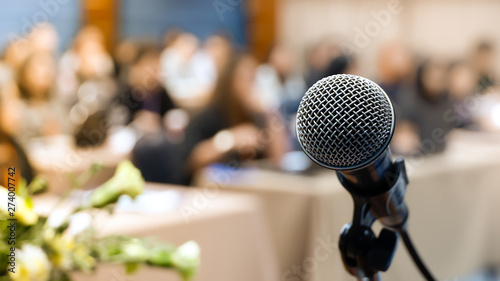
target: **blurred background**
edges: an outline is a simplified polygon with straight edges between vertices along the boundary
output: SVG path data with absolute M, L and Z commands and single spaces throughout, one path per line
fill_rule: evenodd
M 353 280 L 344 270 L 336 244 L 341 226 L 351 219 L 352 203 L 348 193 L 339 185 L 334 172 L 318 168 L 303 154 L 295 136 L 295 115 L 302 95 L 318 80 L 329 75 L 348 73 L 367 77 L 380 85 L 392 100 L 397 114 L 397 126 L 390 148 L 395 155 L 405 156 L 410 177 L 407 199 L 411 210 L 410 227 L 421 254 L 440 280 L 496 280 L 496 269 L 500 264 L 500 222 L 495 215 L 500 211 L 495 201 L 500 198 L 498 174 L 500 167 L 500 97 L 499 86 L 500 1 L 399 0 L 148 0 L 142 1 L 120 0 L 48 0 L 15 2 L 0 0 L 0 163 L 4 171 L 15 165 L 28 182 L 36 175 L 44 175 L 50 183 L 49 192 L 56 198 L 70 188 L 69 174 L 80 174 L 95 162 L 104 164 L 104 170 L 85 187 L 92 188 L 110 178 L 120 160 L 131 159 L 154 190 L 175 190 L 155 202 L 170 208 L 150 211 L 176 218 L 157 226 L 153 219 L 138 232 L 116 221 L 117 231 L 157 236 L 170 241 L 199 240 L 205 262 L 196 280 Z M 387 280 L 422 280 L 401 246 L 389 272 L 382 276 Z M 164 278 L 162 272 L 144 269 L 133 279 L 143 280 Z M 106 268 L 99 272 L 101 280 L 112 280 Z M 6 185 L 6 171 L 2 172 L 0 181 Z M 122 216 L 132 216 L 135 211 L 129 211 Z

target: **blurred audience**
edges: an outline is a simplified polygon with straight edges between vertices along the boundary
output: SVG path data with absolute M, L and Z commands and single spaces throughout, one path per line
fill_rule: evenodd
M 174 104 L 169 95 L 162 85 L 160 79 L 159 65 L 160 61 L 160 52 L 155 48 L 151 46 L 144 46 L 138 50 L 135 62 L 130 65 L 128 72 L 128 85 L 119 99 L 127 108 L 129 112 L 127 123 L 131 122 L 137 112 L 145 110 L 158 115 L 158 118 L 163 118 L 168 111 L 174 108 Z
M 118 44 L 115 51 L 114 61 L 115 63 L 115 75 L 117 79 L 119 86 L 124 86 L 128 85 L 128 78 L 130 69 L 132 65 L 136 60 L 139 53 L 139 48 L 138 44 L 132 41 L 125 40 L 119 43 Z
M 215 71 L 211 74 L 216 76 L 211 77 L 212 81 L 211 82 L 213 88 L 215 85 L 217 76 L 223 71 L 228 62 L 233 51 L 233 47 L 229 36 L 221 35 L 222 34 L 217 34 L 210 37 L 206 40 L 203 52 L 207 54 L 209 62 L 208 63 L 210 68 L 209 71 Z
M 104 36 L 100 29 L 94 26 L 85 26 L 78 33 L 72 45 L 62 56 L 59 63 L 58 88 L 57 92 L 60 100 L 70 109 L 69 114 L 69 120 L 74 128 L 74 134 L 77 146 L 97 146 L 103 143 L 107 134 L 108 128 L 106 124 L 109 114 L 108 110 L 117 93 L 117 85 L 113 76 L 114 72 L 114 64 L 111 56 L 106 49 L 105 44 Z
M 18 132 L 21 141 L 26 144 L 32 139 L 36 137 L 46 137 L 61 134 L 68 134 L 70 131 L 69 124 L 67 119 L 68 113 L 66 109 L 54 95 L 54 87 L 57 73 L 56 62 L 52 55 L 46 52 L 37 52 L 30 55 L 21 67 L 18 74 L 18 83 L 21 97 L 24 102 L 24 107 L 22 117 L 22 122 Z
M 158 114 L 142 111 L 137 119 L 142 119 L 141 123 L 147 124 L 145 133 L 137 142 L 132 152 L 132 158 L 133 162 L 140 170 L 145 180 L 151 182 L 177 184 L 190 184 L 186 180 L 185 170 L 182 164 L 184 162 L 183 158 L 182 150 L 183 132 L 188 122 L 188 117 L 186 112 L 180 109 L 175 109 L 169 111 L 162 120 Z
M 293 54 L 291 52 L 284 44 L 276 44 L 271 49 L 265 64 L 260 65 L 257 71 L 256 81 L 260 100 L 262 106 L 270 110 L 274 110 L 279 108 L 284 104 L 288 102 L 296 102 L 298 107 L 300 99 L 306 90 L 306 85 L 304 80 L 300 73 L 297 73 Z
M 274 118 L 278 118 L 270 113 L 262 106 L 254 89 L 256 73 L 258 65 L 256 60 L 251 55 L 239 55 L 233 57 L 220 76 L 215 89 L 213 102 L 190 123 L 187 129 L 184 142 L 184 147 L 186 159 L 186 167 L 188 176 L 198 169 L 215 162 L 221 162 L 233 165 L 242 161 L 266 157 L 270 158 L 274 163 L 278 163 L 281 156 L 286 149 L 286 136 L 282 124 L 276 125 Z
M 333 59 L 340 56 L 341 54 L 340 48 L 338 47 L 336 43 L 330 40 L 324 39 L 319 42 L 311 47 L 307 54 L 306 62 L 307 64 L 307 69 L 306 82 L 308 88 L 325 76 L 328 67 Z
M 193 35 L 189 33 L 180 33 L 175 36 L 163 52 L 160 61 L 160 77 L 165 87 L 169 92 L 175 103 L 184 108 L 189 109 L 200 109 L 206 104 L 210 97 L 212 91 L 211 86 L 216 76 L 216 69 L 209 57 L 199 49 L 199 40 Z
M 79 93 L 81 87 L 84 83 L 89 81 L 93 84 L 99 84 L 96 88 L 105 88 L 98 93 L 99 98 L 105 95 L 113 95 L 111 76 L 113 75 L 114 66 L 112 58 L 105 48 L 104 40 L 104 36 L 100 30 L 93 26 L 86 26 L 79 31 L 72 45 L 62 56 L 59 63 L 60 72 L 58 83 L 58 92 L 62 100 L 67 104 L 71 106 L 82 101 L 85 97 L 87 93 L 83 94 Z M 81 121 L 73 120 L 77 123 L 81 123 Z
M 330 62 L 324 74 L 324 76 L 328 76 L 340 74 L 356 74 L 356 73 L 354 69 L 355 64 L 354 63 L 353 57 L 343 54 L 333 58 Z
M 5 49 L 0 66 L 0 162 L 2 166 L 17 164 L 28 180 L 34 175 L 24 150 L 29 151 L 31 140 L 50 140 L 52 136 L 66 135 L 79 147 L 100 145 L 116 132 L 123 130 L 131 132 L 131 143 L 137 141 L 131 152 L 132 159 L 148 181 L 189 185 L 191 176 L 200 168 L 217 163 L 238 167 L 246 161 L 260 159 L 278 168 L 284 154 L 299 147 L 295 137 L 295 114 L 301 98 L 309 86 L 326 76 L 345 73 L 358 74 L 363 65 L 351 54 L 344 54 L 339 44 L 331 38 L 319 41 L 307 51 L 304 70 L 300 68 L 300 61 L 284 42 L 271 46 L 268 56 L 261 65 L 249 54 L 234 55 L 241 46 L 234 46 L 230 37 L 223 33 L 214 34 L 202 41 L 192 34 L 174 28 L 165 34 L 162 50 L 155 44 L 126 39 L 117 44 L 112 57 L 105 46 L 104 34 L 96 27 L 86 26 L 79 31 L 70 47 L 58 58 L 59 38 L 55 28 L 46 22 L 36 26 L 28 35 L 13 42 Z M 391 148 L 399 154 L 428 154 L 444 151 L 448 132 L 454 128 L 483 130 L 477 117 L 482 107 L 470 106 L 480 93 L 494 94 L 495 81 L 494 64 L 494 46 L 486 41 L 478 43 L 470 58 L 459 58 L 450 64 L 444 61 L 425 60 L 416 68 L 414 54 L 399 41 L 389 41 L 382 44 L 376 57 L 377 81 L 394 103 L 398 120 Z M 491 119 L 489 112 L 480 115 Z
M 413 57 L 409 50 L 398 41 L 390 41 L 385 44 L 383 44 L 379 50 L 376 63 L 378 79 L 377 80 L 378 84 L 382 87 L 392 101 L 396 106 L 400 104 L 402 97 L 398 96 L 403 93 L 402 89 L 410 82 L 412 73 L 414 72 Z
M 6 173 L 10 167 L 18 167 L 16 173 L 30 182 L 34 175 L 33 171 L 25 152 L 14 136 L 22 123 L 22 105 L 19 99 L 19 94 L 12 74 L 9 70 L 6 65 L 0 64 L 0 167 L 4 172 L 0 173 L 0 183 L 5 186 L 8 186 Z
M 477 75 L 469 65 L 462 61 L 452 62 L 449 68 L 448 79 L 448 87 L 451 100 L 453 104 L 454 122 L 454 126 L 458 128 L 466 128 L 473 129 L 474 125 L 474 114 L 473 109 L 469 104 L 469 99 L 473 98 L 476 88 L 478 79 Z M 445 118 L 449 116 L 445 116 Z
M 451 122 L 444 117 L 446 112 L 452 108 L 447 85 L 447 73 L 446 66 L 441 62 L 434 60 L 427 60 L 420 64 L 417 71 L 414 85 L 403 90 L 400 95 L 404 95 L 403 101 L 400 103 L 401 109 L 400 123 L 398 133 L 418 136 L 418 142 L 413 142 L 416 146 L 413 147 L 408 145 L 395 144 L 396 148 L 406 147 L 407 151 L 397 151 L 398 153 L 407 154 L 411 154 L 417 151 L 423 154 L 428 154 L 443 151 L 445 147 L 447 133 L 455 126 Z M 398 136 L 397 140 L 409 139 L 407 137 Z M 404 124 L 407 122 L 411 124 Z

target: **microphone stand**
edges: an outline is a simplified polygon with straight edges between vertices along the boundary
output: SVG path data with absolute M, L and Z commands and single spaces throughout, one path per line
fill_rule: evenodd
M 344 226 L 341 231 L 339 242 L 342 260 L 346 269 L 351 275 L 355 276 L 361 281 L 381 281 L 379 273 L 388 269 L 396 250 L 397 240 L 397 233 L 387 228 L 383 229 L 377 239 L 371 227 L 375 219 L 368 209 L 364 199 L 359 197 L 353 196 L 355 207 L 353 222 Z
M 407 249 L 417 266 L 427 280 L 431 281 L 435 280 L 427 269 L 414 248 L 407 232 L 406 225 L 407 215 L 398 225 L 391 222 L 390 215 L 396 210 L 391 206 L 387 205 L 385 210 L 373 210 L 370 206 L 370 201 L 375 199 L 355 195 L 351 193 L 354 201 L 354 214 L 352 223 L 347 224 L 342 228 L 339 241 L 339 247 L 344 266 L 351 275 L 355 276 L 361 281 L 381 281 L 380 271 L 387 271 L 391 263 L 397 248 L 398 234 L 402 236 Z M 401 157 L 395 161 L 396 171 L 392 187 L 390 192 L 375 200 L 387 199 L 388 197 L 398 198 L 402 205 L 398 207 L 406 208 L 403 199 L 408 181 L 404 161 Z M 378 217 L 384 225 L 392 227 L 384 227 L 377 237 L 372 230 L 372 226 Z

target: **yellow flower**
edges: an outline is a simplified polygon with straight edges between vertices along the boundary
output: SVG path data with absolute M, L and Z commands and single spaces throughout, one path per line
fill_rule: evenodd
M 72 253 L 75 246 L 74 239 L 68 235 L 57 235 L 50 241 L 46 241 L 51 248 L 55 253 L 51 256 L 51 260 L 54 266 L 60 269 L 65 270 L 70 270 L 73 268 L 73 264 Z
M 0 217 L 3 219 L 8 218 L 17 218 L 19 222 L 24 225 L 34 225 L 38 220 L 38 216 L 36 212 L 35 212 L 31 203 L 22 197 L 16 194 L 14 198 L 14 202 L 12 202 L 15 206 L 15 210 L 8 210 L 13 207 L 7 203 L 11 202 L 9 199 L 9 191 L 5 188 L 0 186 Z M 14 215 L 13 217 L 9 216 L 12 212 Z
M 74 248 L 73 255 L 73 260 L 76 266 L 81 269 L 85 272 L 90 272 L 94 266 L 95 266 L 96 262 L 95 258 L 91 256 L 90 252 L 90 248 L 86 245 L 81 243 L 77 243 Z
M 91 196 L 91 204 L 93 207 L 100 208 L 110 204 L 116 203 L 118 199 L 121 195 L 128 195 L 133 198 L 142 193 L 145 182 L 139 170 L 129 161 L 123 161 L 118 166 L 114 176 L 109 180 L 94 190 Z
M 46 255 L 40 247 L 28 244 L 25 244 L 22 249 L 16 249 L 17 258 L 16 263 L 15 272 L 9 272 L 10 279 L 13 281 L 48 281 L 50 276 L 51 269 L 51 265 Z

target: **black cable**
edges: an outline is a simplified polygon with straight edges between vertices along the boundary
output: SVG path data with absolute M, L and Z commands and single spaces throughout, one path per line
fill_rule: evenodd
M 417 266 L 418 268 L 427 280 L 428 281 L 434 281 L 436 280 L 432 275 L 426 266 L 421 259 L 416 250 L 405 227 L 401 227 L 403 228 L 398 229 L 398 231 L 401 236 L 408 251 L 414 262 Z

